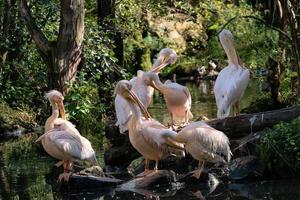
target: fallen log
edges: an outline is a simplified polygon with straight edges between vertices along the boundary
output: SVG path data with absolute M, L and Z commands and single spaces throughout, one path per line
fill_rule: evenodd
M 280 122 L 290 122 L 295 118 L 300 116 L 300 106 L 290 107 L 286 108 L 263 112 L 250 114 L 244 114 L 237 116 L 233 117 L 229 117 L 222 119 L 217 119 L 206 121 L 206 123 L 218 130 L 222 131 L 231 139 L 235 139 L 240 138 L 246 136 L 251 133 L 260 131 L 267 127 L 271 127 Z

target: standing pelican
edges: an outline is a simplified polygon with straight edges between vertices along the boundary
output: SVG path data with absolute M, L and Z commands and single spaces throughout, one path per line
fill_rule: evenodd
M 95 162 L 95 153 L 90 143 L 86 138 L 82 137 L 78 131 L 72 123 L 67 121 L 63 119 L 58 118 L 59 114 L 59 110 L 58 110 L 61 106 L 62 95 L 56 91 L 50 91 L 46 96 L 48 97 L 51 103 L 52 107 L 52 112 L 51 116 L 47 119 L 45 127 L 46 132 L 35 141 L 41 141 L 43 146 L 43 147 L 48 154 L 57 159 L 61 160 L 64 168 L 64 172 L 59 177 L 59 181 L 63 180 L 67 181 L 69 180 L 70 172 L 74 160 L 87 160 Z
M 153 92 L 154 92 L 153 88 L 146 84 L 145 81 L 144 73 L 141 69 L 137 73 L 137 77 L 131 78 L 130 83 L 133 87 L 132 89 L 136 94 L 146 108 L 149 106 L 152 100 Z M 117 117 L 116 127 L 117 126 L 119 126 L 120 132 L 123 133 L 128 130 L 128 124 L 130 119 L 132 115 L 130 108 L 127 103 L 120 95 L 116 95 L 115 102 L 115 109 Z M 176 62 L 177 56 L 177 55 L 172 49 L 168 48 L 163 48 L 160 52 L 156 61 L 153 65 L 150 71 L 154 73 L 159 73 L 161 69 L 170 64 L 174 64 Z
M 191 96 L 189 91 L 188 88 L 177 83 L 172 82 L 168 79 L 164 84 L 160 81 L 159 77 L 156 73 L 150 72 L 146 72 L 145 75 L 145 79 L 146 83 L 150 85 L 156 89 L 161 93 L 162 93 L 166 102 L 167 107 L 172 119 L 172 128 L 174 129 L 176 123 L 180 123 L 184 122 L 183 126 L 184 125 L 188 125 L 189 119 L 193 118 L 193 115 L 190 110 L 192 101 L 191 100 Z
M 233 36 L 229 30 L 224 29 L 219 35 L 220 41 L 227 55 L 229 65 L 222 70 L 219 74 L 215 82 L 214 91 L 216 102 L 218 108 L 218 112 L 217 114 L 218 118 L 223 118 L 229 116 L 231 107 L 235 108 L 236 114 L 239 114 L 239 105 L 240 101 L 249 82 L 250 77 L 250 73 L 248 69 L 241 67 L 242 64 L 238 54 L 235 49 Z
M 183 145 L 175 142 L 171 141 L 167 138 L 162 137 L 164 133 L 169 133 L 176 134 L 176 132 L 169 130 L 159 122 L 151 118 L 147 110 L 143 104 L 139 99 L 132 89 L 132 86 L 129 81 L 123 80 L 118 82 L 115 89 L 115 93 L 123 97 L 127 102 L 132 112 L 132 116 L 130 120 L 128 128 L 129 130 L 129 137 L 130 141 L 133 146 L 145 159 L 145 173 L 149 172 L 149 160 L 155 160 L 156 164 L 154 170 L 157 171 L 158 167 L 158 161 L 171 154 L 170 153 L 171 147 L 179 149 L 183 149 Z
M 230 161 L 232 154 L 229 145 L 229 140 L 227 136 L 222 132 L 215 129 L 203 122 L 197 121 L 199 122 L 194 122 L 184 127 L 177 135 L 172 132 L 165 132 L 163 137 L 169 137 L 175 141 L 184 144 L 186 151 L 190 153 L 193 158 L 199 161 L 198 169 L 194 171 L 194 177 L 199 178 L 204 167 L 204 162 L 211 162 L 215 163 L 220 162 L 225 163 Z M 224 155 L 225 159 L 221 156 Z

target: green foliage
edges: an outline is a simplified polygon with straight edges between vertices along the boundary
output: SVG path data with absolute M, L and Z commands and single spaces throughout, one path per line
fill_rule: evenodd
M 10 128 L 14 126 L 19 125 L 25 128 L 31 128 L 35 126 L 36 126 L 36 114 L 32 112 L 31 111 L 28 107 L 24 106 L 24 107 L 19 106 L 18 110 L 14 109 L 11 108 L 7 103 L 1 102 L 0 103 L 0 129 L 3 128 Z
M 162 74 L 170 74 L 175 71 L 189 73 L 194 69 L 202 65 L 207 66 L 208 60 L 219 60 L 220 66 L 226 66 L 226 56 L 218 40 L 217 34 L 231 18 L 237 17 L 225 27 L 233 32 L 236 41 L 236 45 L 242 60 L 246 66 L 252 69 L 259 68 L 263 68 L 268 57 L 278 58 L 279 53 L 278 42 L 278 33 L 266 27 L 256 20 L 242 17 L 243 16 L 249 15 L 261 18 L 260 14 L 244 1 L 240 1 L 240 6 L 236 7 L 231 4 L 225 4 L 221 1 L 212 0 L 206 1 L 173 1 L 163 2 L 151 1 L 143 2 L 136 0 L 127 0 L 121 2 L 116 9 L 118 26 L 125 35 L 125 58 L 126 66 L 136 66 L 135 60 L 140 56 L 148 59 L 141 59 L 134 71 L 137 69 L 146 69 L 149 64 L 149 55 L 152 61 L 156 53 L 162 48 L 168 46 L 174 48 L 180 56 L 176 64 L 163 70 Z M 188 20 L 197 24 L 202 28 L 197 36 L 192 37 L 192 33 L 183 32 L 182 34 L 187 44 L 183 52 L 181 47 L 175 45 L 185 45 L 178 43 L 173 43 L 169 41 L 169 35 L 163 36 L 156 30 L 151 29 L 151 24 L 156 23 L 148 17 L 151 16 L 161 18 L 171 15 L 181 14 L 188 17 Z M 171 17 L 167 23 L 173 23 Z M 137 49 L 148 49 L 142 51 Z
M 267 163 L 271 163 L 275 166 L 279 168 L 287 166 L 288 167 L 295 171 L 300 171 L 300 131 L 299 133 L 300 127 L 300 118 L 298 118 L 289 123 L 280 123 L 274 126 L 273 128 L 264 130 L 263 136 L 261 140 L 260 149 L 263 160 Z

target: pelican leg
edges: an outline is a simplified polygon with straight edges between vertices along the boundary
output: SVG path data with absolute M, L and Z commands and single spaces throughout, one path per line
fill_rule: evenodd
M 136 176 L 137 177 L 143 177 L 149 174 L 150 172 L 149 167 L 149 163 L 150 163 L 149 159 L 145 158 L 145 168 L 144 172 L 141 173 Z
M 145 161 L 145 172 L 148 172 L 149 170 L 149 159 L 146 158 Z
M 234 116 L 238 116 L 240 114 L 239 107 L 239 102 L 237 102 L 233 104 L 234 112 Z
M 185 121 L 182 127 L 183 127 L 189 124 L 188 110 L 186 110 L 185 113 Z
M 170 113 L 172 123 L 171 121 L 171 127 L 172 129 L 170 130 L 176 130 L 175 125 L 174 118 L 172 113 Z
M 158 162 L 160 161 L 156 160 L 154 170 L 154 172 L 158 172 Z
M 198 165 L 198 169 L 193 171 L 193 175 L 192 176 L 198 179 L 199 179 L 202 172 L 204 168 L 204 162 L 203 161 L 199 161 Z
M 63 166 L 64 167 L 64 171 L 63 173 L 59 175 L 58 180 L 60 182 L 63 180 L 67 182 L 69 181 L 69 178 L 71 174 L 70 169 L 72 165 L 72 164 L 71 162 L 67 160 L 68 161 L 64 161 Z

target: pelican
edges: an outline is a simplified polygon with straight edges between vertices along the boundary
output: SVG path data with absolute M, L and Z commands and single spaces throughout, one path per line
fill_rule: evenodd
M 144 72 L 140 69 L 137 73 L 137 77 L 131 78 L 130 83 L 133 87 L 132 89 L 136 94 L 146 108 L 149 106 L 152 100 L 154 89 L 145 83 L 145 79 Z M 127 103 L 120 95 L 116 95 L 115 102 L 115 112 L 116 110 L 117 119 L 116 126 L 119 126 L 120 132 L 123 133 L 128 130 L 128 124 L 130 119 L 132 115 L 130 108 Z M 158 73 L 166 66 L 170 64 L 174 64 L 176 62 L 177 56 L 177 55 L 172 49 L 168 48 L 163 48 L 160 52 L 156 61 L 151 68 L 150 71 L 154 73 Z
M 162 137 L 163 134 L 170 132 L 173 134 L 177 133 L 168 129 L 160 123 L 152 118 L 143 104 L 139 99 L 132 89 L 132 86 L 129 81 L 123 80 L 118 82 L 115 89 L 115 93 L 123 97 L 127 102 L 130 108 L 132 113 L 132 117 L 130 119 L 128 128 L 129 130 L 129 137 L 130 141 L 133 146 L 145 159 L 145 169 L 144 173 L 147 174 L 149 171 L 149 160 L 154 160 L 155 164 L 154 171 L 158 171 L 158 161 L 162 159 L 171 154 L 172 148 L 180 149 L 183 150 L 183 145 Z
M 219 35 L 220 41 L 227 55 L 229 65 L 222 70 L 221 71 L 218 76 L 215 83 L 214 90 L 215 97 L 218 110 L 217 114 L 218 118 L 224 118 L 229 116 L 232 105 L 235 110 L 235 114 L 239 114 L 239 103 L 249 82 L 250 76 L 250 72 L 248 69 L 241 67 L 242 64 L 238 54 L 235 49 L 234 45 L 234 41 L 232 33 L 228 30 L 224 29 Z
M 196 121 L 198 122 L 193 122 L 186 126 L 179 132 L 176 135 L 172 132 L 165 132 L 163 137 L 170 138 L 175 141 L 181 143 L 185 144 L 185 150 L 190 153 L 193 158 L 199 161 L 198 168 L 199 169 L 195 170 L 193 176 L 199 179 L 199 178 L 204 167 L 205 162 L 210 162 L 215 163 L 219 162 L 224 163 L 229 162 L 232 154 L 229 145 L 229 140 L 227 136 L 222 132 L 215 129 L 211 127 L 205 123 L 200 121 Z
M 62 160 L 55 165 L 59 166 L 62 162 L 64 170 L 64 173 L 60 174 L 58 180 L 61 181 L 63 180 L 68 181 L 72 167 L 72 163 L 76 160 L 87 160 L 96 163 L 95 154 L 90 142 L 86 138 L 82 137 L 78 131 L 72 123 L 64 119 L 58 118 L 59 114 L 59 108 L 62 110 L 61 106 L 63 105 L 62 102 L 63 99 L 61 94 L 57 91 L 50 91 L 46 96 L 48 97 L 52 106 L 52 112 L 51 116 L 47 120 L 45 126 L 45 133 L 36 140 L 36 142 L 41 141 L 43 147 L 48 154 L 53 157 L 57 159 Z
M 159 77 L 156 73 L 150 72 L 146 72 L 145 75 L 145 82 L 149 85 L 156 89 L 161 93 L 163 94 L 168 110 L 171 116 L 172 122 L 172 128 L 174 129 L 176 123 L 180 123 L 184 122 L 183 126 L 189 123 L 189 119 L 193 118 L 193 115 L 190 110 L 192 101 L 191 100 L 191 96 L 189 91 L 188 88 L 177 83 L 172 82 L 168 79 L 164 84 L 160 81 Z

